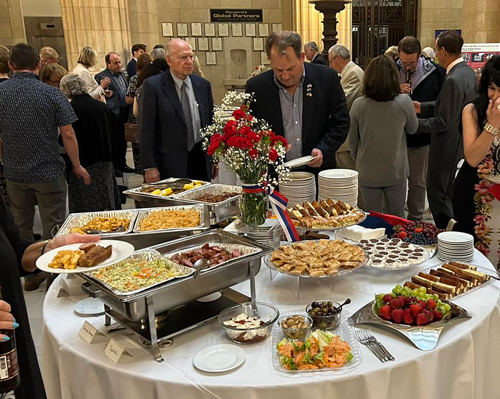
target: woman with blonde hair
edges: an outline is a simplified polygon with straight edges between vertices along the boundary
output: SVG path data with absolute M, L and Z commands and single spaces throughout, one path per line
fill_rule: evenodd
M 204 78 L 205 77 L 201 68 L 201 65 L 197 56 L 195 54 L 194 59 L 194 69 L 193 74 Z
M 89 95 L 93 98 L 105 102 L 105 92 L 111 82 L 108 77 L 103 78 L 98 85 L 89 70 L 97 64 L 97 54 L 96 50 L 89 46 L 85 46 L 80 52 L 76 67 L 73 69 L 72 74 L 76 74 L 84 81 L 87 86 Z
M 42 82 L 58 88 L 61 80 L 64 76 L 68 74 L 67 70 L 62 66 L 58 64 L 51 63 L 43 66 L 39 74 L 39 78 Z
M 59 61 L 60 56 L 59 55 L 56 50 L 49 46 L 44 46 L 46 47 L 42 47 L 39 53 L 40 60 L 42 61 L 42 65 L 57 64 Z

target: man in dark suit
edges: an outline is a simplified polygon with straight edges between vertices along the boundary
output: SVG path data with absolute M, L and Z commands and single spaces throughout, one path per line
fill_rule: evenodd
M 103 78 L 108 77 L 111 82 L 105 93 L 106 98 L 106 102 L 112 114 L 112 134 L 113 162 L 117 176 L 122 176 L 123 172 L 132 174 L 135 170 L 127 166 L 126 161 L 126 156 L 127 144 L 125 140 L 125 124 L 128 118 L 129 112 L 129 107 L 126 103 L 125 99 L 127 88 L 127 81 L 125 75 L 121 70 L 121 59 L 119 54 L 112 52 L 105 55 L 106 69 L 95 75 L 95 79 L 99 85 Z
M 429 204 L 436 225 L 440 228 L 447 228 L 448 223 L 453 217 L 452 196 L 457 164 L 463 158 L 462 109 L 475 98 L 475 91 L 476 77 L 474 72 L 464 61 L 461 56 L 463 40 L 455 31 L 445 31 L 440 34 L 436 40 L 436 54 L 440 65 L 446 69 L 446 76 L 440 94 L 435 102 L 414 102 L 417 115 L 421 117 L 419 121 L 419 133 L 432 133 L 430 145 L 427 187 Z M 434 117 L 428 117 L 430 113 Z
M 136 65 L 138 57 L 142 54 L 146 52 L 147 52 L 147 46 L 144 44 L 134 44 L 132 47 L 132 53 L 133 57 L 129 62 L 126 69 L 127 71 L 128 79 L 137 74 L 136 69 Z
M 145 171 L 145 180 L 149 183 L 170 177 L 184 177 L 206 181 L 216 176 L 216 166 L 212 167 L 210 159 L 202 149 L 202 138 L 199 130 L 212 123 L 213 114 L 213 100 L 210 82 L 193 74 L 194 66 L 194 55 L 190 45 L 181 39 L 174 39 L 166 45 L 166 57 L 170 70 L 158 75 L 149 78 L 143 82 L 142 96 L 143 106 L 141 139 L 140 144 L 142 165 Z
M 304 52 L 307 59 L 312 63 L 322 65 L 329 66 L 328 62 L 327 62 L 319 52 L 318 46 L 317 45 L 314 41 L 310 41 L 304 45 Z
M 252 103 L 252 112 L 255 117 L 266 120 L 272 127 L 276 134 L 285 136 L 291 146 L 286 156 L 287 161 L 307 155 L 317 156 L 314 160 L 308 163 L 307 169 L 317 174 L 321 169 L 335 168 L 335 153 L 345 140 L 349 130 L 349 117 L 344 93 L 340 84 L 338 74 L 330 68 L 304 62 L 305 55 L 302 51 L 301 37 L 296 32 L 273 33 L 266 39 L 266 50 L 272 69 L 247 81 L 246 92 L 255 93 L 256 101 Z

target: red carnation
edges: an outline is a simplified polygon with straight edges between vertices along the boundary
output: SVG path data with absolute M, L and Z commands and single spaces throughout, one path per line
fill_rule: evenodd
M 261 138 L 258 134 L 254 132 L 251 132 L 247 134 L 247 138 L 252 141 L 255 142 L 259 142 Z
M 249 149 L 253 147 L 251 141 L 244 137 L 236 136 L 231 136 L 227 141 L 227 145 L 231 147 L 234 147 L 242 149 Z
M 231 120 L 227 122 L 224 128 L 224 133 L 227 138 L 228 138 L 236 134 L 236 129 L 238 124 L 236 121 L 232 120 Z
M 245 112 L 243 110 L 239 109 L 236 110 L 232 113 L 234 114 L 232 114 L 235 119 L 238 120 L 245 118 Z
M 288 144 L 288 142 L 285 137 L 278 135 L 274 135 L 274 133 L 271 137 L 271 142 L 273 145 L 277 143 L 277 142 L 281 142 L 284 147 L 285 145 L 285 148 Z
M 222 140 L 222 136 L 220 134 L 216 133 L 211 137 L 210 142 L 209 149 L 208 147 L 207 154 L 210 156 L 212 156 L 216 150 L 220 147 L 220 144 Z
M 258 155 L 258 151 L 254 149 L 252 149 L 249 151 L 249 155 L 251 159 L 257 159 Z
M 247 126 L 242 126 L 244 127 L 240 128 L 239 133 L 244 136 L 248 136 L 252 132 L 251 128 Z
M 274 162 L 275 161 L 278 159 L 278 154 L 276 150 L 272 149 L 271 148 L 269 155 L 269 159 Z

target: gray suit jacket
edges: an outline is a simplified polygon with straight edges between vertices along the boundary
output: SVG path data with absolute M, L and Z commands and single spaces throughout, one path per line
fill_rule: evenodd
M 476 76 L 473 70 L 463 61 L 454 66 L 446 77 L 440 93 L 435 103 L 422 103 L 421 116 L 431 115 L 434 110 L 434 116 L 426 119 L 419 119 L 419 128 L 418 133 L 432 133 L 429 160 L 429 173 L 438 173 L 444 176 L 455 172 L 458 161 L 463 158 L 462 115 L 463 108 L 475 98 Z

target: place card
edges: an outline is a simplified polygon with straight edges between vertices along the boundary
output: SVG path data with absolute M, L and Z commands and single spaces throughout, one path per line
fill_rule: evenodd
M 242 23 L 232 23 L 232 36 L 235 37 L 239 37 L 243 36 L 242 25 Z
M 215 23 L 205 23 L 205 36 L 208 37 L 212 37 L 216 36 Z
M 252 37 L 256 36 L 256 27 L 255 23 L 249 23 L 245 24 L 245 35 L 248 37 Z
M 205 53 L 206 57 L 206 65 L 217 65 L 216 52 L 212 51 L 213 52 L 207 52 Z
M 162 23 L 162 36 L 165 37 L 172 37 L 174 36 L 173 31 L 173 23 Z
M 80 330 L 78 334 L 79 337 L 88 344 L 91 344 L 95 337 L 98 334 L 98 330 L 91 324 L 89 322 L 85 321 Z
M 184 37 L 188 36 L 188 24 L 186 23 L 177 23 L 177 36 L 180 37 Z
M 229 24 L 227 23 L 219 23 L 218 26 L 218 33 L 220 37 L 228 37 L 229 35 Z
M 208 51 L 209 49 L 208 38 L 204 37 L 202 38 L 198 38 L 198 50 L 201 51 Z
M 272 32 L 281 32 L 282 30 L 282 24 L 280 23 L 273 23 L 272 26 Z
M 268 37 L 269 35 L 269 25 L 266 23 L 259 23 L 259 36 L 264 37 Z
M 113 339 L 110 339 L 109 343 L 108 343 L 103 352 L 104 356 L 114 363 L 116 365 L 117 365 L 120 359 L 124 354 L 132 356 L 126 349 Z
M 202 23 L 200 22 L 194 22 L 196 23 L 191 23 L 191 35 L 194 36 L 202 36 Z
M 223 51 L 222 38 L 212 38 L 212 51 Z
M 261 37 L 257 38 L 253 38 L 253 50 L 256 51 L 263 51 L 264 49 L 264 47 L 263 38 L 259 38 Z

